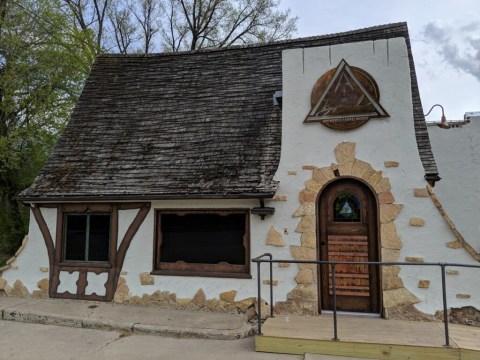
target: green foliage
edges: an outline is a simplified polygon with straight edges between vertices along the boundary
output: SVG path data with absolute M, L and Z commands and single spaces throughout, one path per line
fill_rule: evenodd
M 26 233 L 28 222 L 28 209 L 12 199 L 31 183 L 47 159 L 81 91 L 81 86 L 95 55 L 91 33 L 78 31 L 60 9 L 60 2 L 56 0 L 0 0 L 0 193 L 0 253 L 13 253 Z
M 212 47 L 221 47 L 260 41 L 267 42 L 290 37 L 296 30 L 296 18 L 291 17 L 289 11 L 278 11 L 279 0 L 114 0 L 0 0 L 0 255 L 14 253 L 28 229 L 28 209 L 14 200 L 15 196 L 31 184 L 43 166 L 79 96 L 83 82 L 95 57 L 99 52 L 114 48 L 123 53 L 139 51 L 147 53 L 153 48 L 174 51 Z

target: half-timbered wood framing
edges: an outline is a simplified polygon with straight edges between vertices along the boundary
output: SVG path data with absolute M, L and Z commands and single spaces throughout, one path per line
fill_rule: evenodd
M 45 204 L 46 208 L 57 208 L 56 238 L 54 246 L 51 234 L 40 210 L 43 204 L 37 204 L 32 207 L 32 211 L 46 243 L 50 266 L 49 287 L 49 296 L 55 298 L 78 299 L 105 301 L 111 301 L 115 293 L 116 287 L 126 254 L 133 238 L 150 210 L 150 203 L 113 203 L 69 204 Z M 67 261 L 64 258 L 64 219 L 66 213 L 94 213 L 96 212 L 107 212 L 111 214 L 109 250 L 109 258 L 107 263 Z M 138 212 L 123 237 L 118 244 L 118 210 L 129 210 L 138 208 Z M 98 275 L 104 273 L 108 275 L 105 284 L 105 293 L 101 295 L 94 292 L 87 294 L 88 278 L 89 273 Z M 76 283 L 76 292 L 72 293 L 68 291 L 59 292 L 60 276 L 62 272 L 79 274 Z

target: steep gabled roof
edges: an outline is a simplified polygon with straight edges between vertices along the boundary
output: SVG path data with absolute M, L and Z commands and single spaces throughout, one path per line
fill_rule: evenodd
M 278 185 L 273 178 L 279 163 L 281 140 L 281 109 L 273 106 L 272 94 L 282 88 L 282 50 L 399 37 L 405 37 L 408 46 L 411 72 L 415 129 L 419 153 L 427 176 L 437 176 L 438 173 L 431 149 L 420 100 L 406 23 L 398 23 L 342 33 L 266 44 L 193 52 L 150 55 L 102 55 L 97 58 L 69 122 L 47 163 L 33 184 L 19 195 L 19 199 L 26 201 L 96 200 L 186 198 L 217 198 L 272 197 Z

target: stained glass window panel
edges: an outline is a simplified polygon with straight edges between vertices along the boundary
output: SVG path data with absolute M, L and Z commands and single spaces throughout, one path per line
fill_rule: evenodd
M 360 213 L 360 202 L 353 194 L 349 193 L 341 193 L 335 200 L 333 205 L 334 221 L 337 222 L 361 222 Z

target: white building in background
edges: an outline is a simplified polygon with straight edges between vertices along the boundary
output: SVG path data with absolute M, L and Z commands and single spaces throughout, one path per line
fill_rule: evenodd
M 480 181 L 480 112 L 466 112 L 463 121 L 448 121 L 450 129 L 443 129 L 432 124 L 428 129 L 433 152 L 442 180 L 435 186 L 435 191 L 459 232 L 468 243 L 475 249 L 480 249 L 480 224 L 478 220 L 480 208 L 480 195 L 478 188 Z

